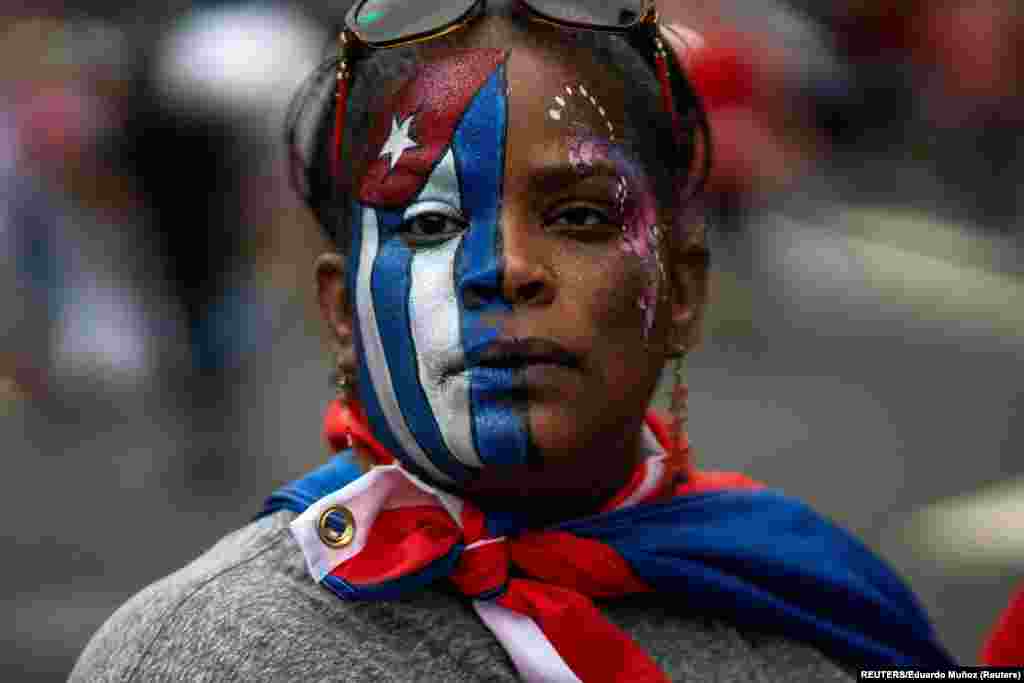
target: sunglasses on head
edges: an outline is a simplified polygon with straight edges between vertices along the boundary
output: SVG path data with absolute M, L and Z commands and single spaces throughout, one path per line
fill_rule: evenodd
M 697 96 L 687 81 L 671 50 L 667 49 L 660 35 L 658 13 L 653 0 L 517 0 L 517 4 L 531 20 L 570 30 L 586 30 L 621 34 L 653 67 L 660 83 L 662 107 L 670 119 L 679 153 L 691 160 L 691 167 L 699 162 L 698 184 L 689 188 L 688 195 L 695 194 L 707 173 L 711 158 L 703 142 L 707 137 L 707 126 Z M 368 50 L 397 47 L 430 40 L 466 27 L 486 12 L 486 0 L 358 0 L 349 11 L 338 39 L 337 85 L 334 134 L 330 159 L 334 178 L 339 176 L 348 94 L 355 61 Z

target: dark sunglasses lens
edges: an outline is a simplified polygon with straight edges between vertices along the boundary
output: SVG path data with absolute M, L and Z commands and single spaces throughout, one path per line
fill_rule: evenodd
M 349 18 L 352 27 L 370 44 L 399 40 L 429 33 L 448 26 L 459 20 L 476 4 L 477 0 L 447 0 L 443 2 L 430 2 L 422 0 L 365 0 Z
M 543 15 L 556 20 L 607 27 L 627 28 L 641 20 L 645 9 L 650 3 L 643 0 L 527 0 L 527 4 Z

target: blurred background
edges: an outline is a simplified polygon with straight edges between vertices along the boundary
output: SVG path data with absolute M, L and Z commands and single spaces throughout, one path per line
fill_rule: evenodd
M 279 137 L 287 98 L 320 57 L 334 15 L 320 3 L 171 2 L 148 8 L 110 1 L 5 3 L 0 16 L 0 440 L 8 462 L 3 498 L 0 679 L 63 681 L 89 636 L 121 602 L 249 520 L 267 492 L 324 460 L 320 418 L 332 392 L 313 294 L 312 262 L 327 245 L 289 188 Z M 965 663 L 974 663 L 983 636 L 1024 574 L 1024 343 L 1021 176 L 1024 171 L 1024 11 L 1016 0 L 659 1 L 666 17 L 700 30 L 705 42 L 688 55 L 690 74 L 704 95 L 716 137 L 717 165 L 711 185 L 715 287 L 705 344 L 689 361 L 691 438 L 704 468 L 737 468 L 807 500 L 866 540 L 903 574 L 928 608 L 946 645 Z

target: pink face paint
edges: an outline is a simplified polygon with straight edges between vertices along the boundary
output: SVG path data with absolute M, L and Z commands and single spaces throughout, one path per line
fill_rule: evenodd
M 659 234 L 657 227 L 657 213 L 655 196 L 647 177 L 636 163 L 630 159 L 622 148 L 609 140 L 589 133 L 577 132 L 569 143 L 569 159 L 573 167 L 581 174 L 589 173 L 598 161 L 609 161 L 619 173 L 615 200 L 622 223 L 622 250 L 639 258 L 648 274 L 648 283 L 636 302 L 644 315 L 644 339 L 648 337 L 654 322 L 660 281 L 664 275 L 658 248 Z
M 654 323 L 659 287 L 663 274 L 658 247 L 658 241 L 656 200 L 647 176 L 617 143 L 615 127 L 597 96 L 583 84 L 572 83 L 564 86 L 564 92 L 553 97 L 547 111 L 547 118 L 555 122 L 571 126 L 573 132 L 569 142 L 569 161 L 579 174 L 588 174 L 599 161 L 611 162 L 619 176 L 616 189 L 615 203 L 622 222 L 622 250 L 640 259 L 648 275 L 648 283 L 638 298 L 637 304 L 644 314 L 643 335 L 647 338 Z M 581 122 L 585 120 L 594 121 L 594 113 L 599 121 L 599 131 L 595 133 L 592 126 Z

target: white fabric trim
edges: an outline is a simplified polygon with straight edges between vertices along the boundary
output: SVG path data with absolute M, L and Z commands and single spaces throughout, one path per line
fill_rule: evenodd
M 500 536 L 502 537 L 488 538 L 479 540 L 470 544 L 466 546 L 465 550 L 472 550 L 476 548 L 481 547 L 495 543 L 502 542 L 506 540 L 506 536 Z
M 638 503 L 651 494 L 660 486 L 666 469 L 665 462 L 667 455 L 648 425 L 644 424 L 641 436 L 643 452 L 650 454 L 643 462 L 644 477 L 635 491 L 614 509 L 622 509 Z
M 516 613 L 493 602 L 474 600 L 473 605 L 480 618 L 495 635 L 511 658 L 521 678 L 528 683 L 582 683 L 581 679 L 571 670 L 539 627 L 530 617 Z
M 641 432 L 641 448 L 646 457 L 654 457 L 667 455 L 665 450 L 648 424 L 644 422 Z
M 411 483 L 421 490 L 435 497 L 446 510 L 461 529 L 463 527 L 462 520 L 463 500 L 459 497 L 436 488 L 421 480 L 413 474 L 409 472 L 399 464 L 399 469 L 406 478 Z
M 416 505 L 431 505 L 442 507 L 438 498 L 412 484 L 404 471 L 398 465 L 378 466 L 341 489 L 320 499 L 290 523 L 290 529 L 304 555 L 309 573 L 318 583 L 336 567 L 361 552 L 366 544 L 370 529 L 381 510 Z M 352 543 L 343 548 L 331 548 L 320 540 L 317 524 L 321 513 L 333 505 L 343 505 L 352 513 L 355 524 L 355 534 Z
M 421 249 L 414 254 L 410 268 L 411 283 L 409 295 L 409 310 L 411 331 L 416 350 L 419 379 L 446 446 L 453 456 L 462 464 L 472 467 L 483 467 L 473 443 L 471 421 L 469 376 L 464 373 L 443 378 L 443 371 L 462 358 L 460 318 L 454 283 L 455 256 L 462 241 L 460 236 L 432 249 Z
M 482 462 L 476 450 L 472 436 L 469 379 L 465 374 L 446 378 L 441 375 L 453 363 L 460 361 L 464 355 L 461 342 L 460 314 L 454 280 L 455 258 L 462 240 L 461 236 L 435 248 L 418 250 L 414 255 L 410 267 L 411 283 L 409 295 L 410 326 L 415 346 L 420 382 L 447 448 L 458 461 L 469 467 L 482 467 Z M 462 209 L 459 182 L 453 151 L 449 149 L 434 169 L 416 200 L 407 211 L 414 211 L 423 203 L 439 203 L 461 215 Z

